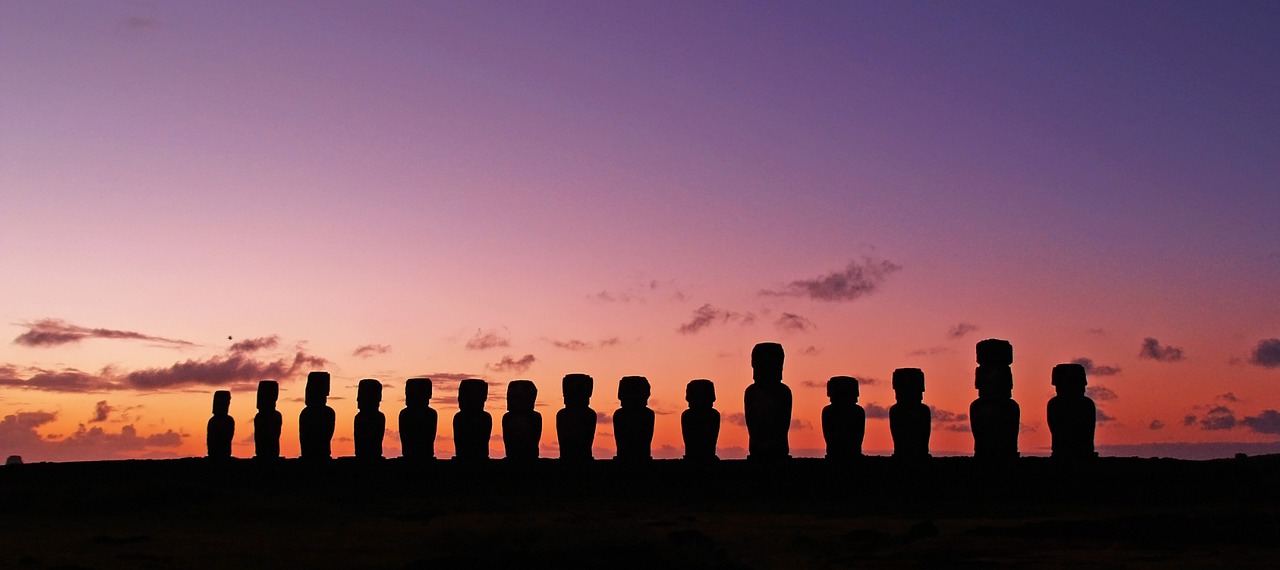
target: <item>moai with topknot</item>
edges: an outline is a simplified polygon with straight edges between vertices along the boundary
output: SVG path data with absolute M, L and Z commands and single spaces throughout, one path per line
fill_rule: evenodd
M 334 433 L 336 416 L 334 410 L 326 405 L 330 389 L 330 373 L 321 371 L 314 371 L 308 374 L 305 391 L 305 406 L 299 416 L 299 439 L 302 459 L 331 459 L 331 441 Z
M 231 457 L 231 446 L 234 435 L 234 419 L 229 414 L 231 395 L 230 391 L 221 390 L 214 392 L 212 411 L 213 415 L 207 423 L 207 448 L 208 458 L 227 459 Z
M 483 460 L 489 458 L 489 442 L 492 430 L 492 416 L 483 409 L 487 398 L 487 383 L 480 379 L 466 379 L 459 384 L 458 393 L 459 412 L 454 416 L 453 423 L 455 450 L 455 458 L 461 460 Z
M 1052 371 L 1052 383 L 1056 389 L 1056 395 L 1047 404 L 1047 421 L 1051 434 L 1052 458 L 1079 459 L 1098 457 L 1094 447 L 1094 441 L 1097 413 L 1095 404 L 1086 394 L 1087 378 L 1085 369 L 1081 364 L 1070 363 L 1056 365 Z
M 382 397 L 382 385 L 377 379 L 362 379 L 358 385 L 357 398 L 358 412 L 354 419 L 354 434 L 355 456 L 359 458 L 372 459 L 380 459 L 384 456 L 382 448 L 386 422 L 385 415 L 379 410 Z
M 531 380 L 513 380 L 507 386 L 507 403 L 508 411 L 502 416 L 503 441 L 507 460 L 524 461 L 537 459 L 541 453 L 539 448 L 543 424 L 541 414 L 535 410 L 537 391 L 536 385 Z
M 749 438 L 749 450 L 748 459 L 769 460 L 790 458 L 788 434 L 792 417 L 792 394 L 790 388 L 783 383 L 783 370 L 784 354 L 783 347 L 776 343 L 758 343 L 752 350 L 753 383 L 745 390 L 744 409 Z
M 278 459 L 280 455 L 280 436 L 282 428 L 282 415 L 276 408 L 279 391 L 278 383 L 273 380 L 264 380 L 259 382 L 257 390 L 257 413 L 254 418 L 254 429 L 255 457 L 262 459 Z
M 618 394 L 622 406 L 613 414 L 613 422 L 617 455 L 618 460 L 645 460 L 652 459 L 651 448 L 655 422 L 655 412 L 647 406 L 651 393 L 651 388 L 647 378 L 640 376 L 626 376 L 620 380 Z
M 988 339 L 977 343 L 977 360 L 979 365 L 975 372 L 975 386 L 978 391 L 978 398 L 970 405 L 970 420 L 974 443 L 974 457 L 984 459 L 1009 459 L 1018 457 L 1018 436 L 1020 424 L 1020 408 L 1012 398 L 1013 379 L 1010 366 L 1013 361 L 1013 347 L 1008 341 L 997 339 Z
M 398 423 L 403 457 L 414 460 L 421 459 L 434 459 L 434 442 L 436 437 L 438 421 L 438 413 L 429 406 L 432 395 L 432 382 L 430 378 L 413 378 L 406 381 L 405 388 L 406 406 L 400 413 Z
M 721 418 L 719 413 L 713 406 L 716 398 L 713 381 L 705 379 L 695 379 L 688 383 L 686 389 L 686 400 L 689 406 L 681 415 L 682 434 L 685 446 L 685 460 L 717 460 L 717 444 Z
M 836 376 L 830 378 L 827 384 L 827 394 L 831 402 L 822 411 L 822 428 L 826 446 L 826 458 L 834 460 L 847 460 L 861 457 L 865 430 L 865 410 L 857 404 L 860 393 L 858 381 L 854 377 L 844 376 Z
M 924 374 L 919 368 L 901 368 L 894 371 L 892 381 L 896 402 L 889 410 L 889 418 L 891 433 L 894 444 L 893 457 L 908 459 L 920 459 L 930 457 L 929 446 L 932 413 L 929 407 L 922 403 L 923 393 L 925 389 Z
M 579 461 L 593 459 L 592 450 L 597 422 L 597 413 L 588 406 L 593 390 L 593 378 L 585 374 L 570 374 L 563 377 L 562 385 L 565 407 L 557 412 L 556 419 L 557 435 L 561 459 Z

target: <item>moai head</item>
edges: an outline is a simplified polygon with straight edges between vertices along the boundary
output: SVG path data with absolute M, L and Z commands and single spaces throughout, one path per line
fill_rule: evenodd
M 1013 385 L 1012 371 L 1006 366 L 979 366 L 975 371 L 975 387 L 979 392 L 979 398 L 1010 398 Z
M 859 397 L 859 385 L 855 378 L 848 376 L 836 376 L 830 378 L 827 384 L 827 394 L 832 404 L 856 404 Z
M 257 390 L 257 410 L 264 411 L 274 410 L 278 399 L 279 389 L 278 383 L 273 380 L 264 380 L 259 382 Z
M 566 407 L 589 407 L 589 403 L 593 390 L 593 378 L 587 374 L 575 374 L 565 375 L 562 382 L 562 388 Z
M 625 376 L 620 381 L 618 391 L 618 397 L 621 403 L 622 407 L 627 408 L 633 407 L 642 408 L 647 406 L 648 400 L 651 394 L 651 389 L 647 378 L 640 376 Z
M 755 344 L 752 353 L 753 380 L 758 383 L 782 383 L 782 376 L 784 356 L 783 347 L 777 343 L 768 342 Z
M 308 374 L 305 390 L 305 406 L 325 406 L 330 389 L 330 373 L 322 371 L 313 371 Z
M 1013 364 L 1013 347 L 1007 340 L 995 339 L 987 339 L 977 343 L 976 348 L 977 363 L 981 366 L 996 366 L 1001 367 Z
M 712 407 L 716 399 L 714 386 L 713 382 L 707 379 L 695 379 L 688 383 L 686 389 L 686 400 L 691 408 L 708 408 Z
M 901 368 L 895 370 L 892 377 L 892 386 L 897 402 L 905 403 L 922 402 L 924 387 L 924 375 L 921 369 L 913 368 Z
M 215 415 L 228 415 L 231 398 L 231 392 L 224 390 L 220 390 L 214 392 L 213 399 L 213 406 L 212 413 Z
M 1052 384 L 1056 389 L 1057 395 L 1070 396 L 1084 396 L 1087 384 L 1086 369 L 1080 364 L 1070 363 L 1056 365 L 1052 371 Z
M 432 386 L 431 379 L 427 378 L 414 378 L 406 380 L 405 387 L 406 407 L 429 407 L 432 394 Z
M 460 411 L 482 411 L 487 397 L 487 384 L 484 380 L 478 379 L 467 379 L 460 382 L 458 389 L 458 403 Z
M 377 379 L 363 379 L 358 383 L 357 401 L 358 409 L 362 411 L 377 411 L 380 405 L 382 398 L 382 385 Z
M 534 411 L 537 394 L 537 389 L 535 384 L 529 380 L 513 380 L 508 384 L 507 395 L 507 406 L 509 411 L 514 412 L 523 412 Z

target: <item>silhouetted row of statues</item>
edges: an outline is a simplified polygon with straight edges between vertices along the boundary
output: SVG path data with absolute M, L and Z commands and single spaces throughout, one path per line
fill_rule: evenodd
M 1012 398 L 1013 345 L 1004 340 L 990 339 L 977 343 L 976 398 L 969 410 L 975 457 L 986 459 L 1018 458 L 1019 406 Z M 749 459 L 769 460 L 790 458 L 788 435 L 792 420 L 792 393 L 783 382 L 784 347 L 776 343 L 758 343 L 752 351 L 753 383 L 745 390 L 745 419 L 749 437 Z M 1096 407 L 1085 393 L 1087 381 L 1083 365 L 1061 364 L 1054 367 L 1051 380 L 1058 394 L 1047 403 L 1053 457 L 1093 458 Z M 896 402 L 888 412 L 895 457 L 911 459 L 928 458 L 932 411 L 923 402 L 925 376 L 919 368 L 900 368 L 892 374 Z M 822 410 L 822 428 L 829 460 L 845 460 L 861 457 L 867 415 L 858 402 L 860 393 L 857 378 L 835 375 L 826 384 L 830 404 Z M 656 413 L 648 407 L 651 386 L 644 376 L 626 376 L 619 381 L 618 396 L 622 406 L 612 415 L 617 460 L 650 460 Z M 595 381 L 587 374 L 568 374 L 562 380 L 564 408 L 557 412 L 555 426 L 561 460 L 592 460 L 598 414 L 589 406 Z M 513 380 L 507 385 L 507 411 L 502 418 L 502 439 L 508 460 L 538 459 L 543 429 L 541 414 L 535 410 L 537 387 L 529 380 Z M 466 379 L 458 384 L 458 411 L 452 420 L 456 459 L 488 459 L 493 420 L 484 409 L 489 385 L 482 379 Z M 686 460 L 716 460 L 716 451 L 721 419 L 714 405 L 716 397 L 713 381 L 697 378 L 686 385 L 687 410 L 680 415 Z M 408 459 L 434 458 L 438 415 L 430 406 L 433 386 L 428 378 L 411 378 L 405 384 L 406 407 L 399 414 L 401 452 Z M 318 370 L 307 375 L 305 406 L 299 417 L 299 439 L 302 459 L 330 458 L 336 413 L 327 405 L 331 375 Z M 386 419 L 380 408 L 383 386 L 377 379 L 363 379 L 358 386 L 354 434 L 356 458 L 382 458 Z M 254 430 L 255 454 L 261 458 L 279 458 L 282 415 L 275 409 L 280 387 L 274 380 L 259 382 Z M 207 433 L 208 456 L 230 458 L 235 421 L 228 415 L 231 393 L 217 390 Z

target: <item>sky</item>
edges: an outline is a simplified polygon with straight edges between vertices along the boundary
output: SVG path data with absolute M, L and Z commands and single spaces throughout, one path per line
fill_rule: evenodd
M 432 377 L 441 420 L 436 455 L 449 458 L 457 381 L 475 376 L 491 383 L 487 410 L 500 419 L 510 379 L 533 379 L 544 419 L 543 456 L 556 457 L 554 419 L 565 373 L 593 375 L 597 457 L 612 457 L 617 381 L 626 375 L 646 375 L 653 387 L 656 457 L 679 457 L 685 384 L 698 377 L 716 382 L 721 457 L 742 457 L 748 440 L 741 416 L 753 344 L 776 340 L 787 349 L 784 379 L 794 392 L 793 455 L 821 456 L 825 381 L 840 374 L 860 379 L 868 454 L 892 451 L 886 412 L 895 367 L 924 370 L 935 454 L 969 454 L 975 342 L 989 337 L 1010 340 L 1023 454 L 1047 454 L 1051 437 L 1044 416 L 1054 364 L 1084 362 L 1099 415 L 1096 441 L 1102 454 L 1197 458 L 1280 452 L 1280 106 L 1280 5 L 1264 2 L 144 2 L 0 0 L 0 455 L 43 461 L 202 456 L 213 390 L 231 389 L 236 456 L 251 456 L 256 381 L 281 380 L 282 453 L 295 457 L 304 378 L 311 369 L 332 372 L 336 455 L 350 455 L 356 384 L 364 377 L 384 382 L 385 454 L 399 455 L 397 421 L 407 377 Z M 491 454 L 502 456 L 499 420 Z

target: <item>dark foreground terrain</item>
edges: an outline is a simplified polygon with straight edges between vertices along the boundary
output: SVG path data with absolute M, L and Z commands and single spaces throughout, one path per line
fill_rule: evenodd
M 495 460 L 476 466 L 448 460 L 416 465 L 398 459 L 368 463 L 346 458 L 315 465 L 292 460 L 263 464 L 248 459 L 219 463 L 200 459 L 0 466 L 0 568 L 197 567 L 523 568 L 553 565 L 563 568 L 772 568 L 1066 566 L 1274 567 L 1280 557 L 1280 455 L 1208 462 L 1107 458 L 1084 465 L 1067 465 L 1036 457 L 993 466 L 965 458 L 940 458 L 912 466 L 879 457 L 844 465 L 803 458 L 772 466 L 731 460 L 703 466 L 663 460 L 637 466 L 605 461 L 573 466 L 546 459 L 526 467 Z

